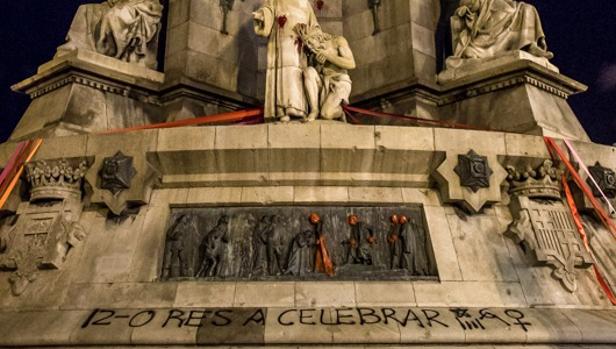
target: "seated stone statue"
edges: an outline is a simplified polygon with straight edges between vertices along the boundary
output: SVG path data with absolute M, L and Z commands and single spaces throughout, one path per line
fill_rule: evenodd
M 74 18 L 67 36 L 67 42 L 58 48 L 57 57 L 78 49 L 84 49 L 93 51 L 131 63 L 135 63 L 152 68 L 156 68 L 156 60 L 158 41 L 158 35 L 161 26 L 162 6 L 158 0 L 109 0 L 99 4 L 88 4 L 80 6 Z
M 553 54 L 548 50 L 540 19 L 535 7 L 526 3 L 512 0 L 462 0 L 451 20 L 454 56 L 448 59 L 448 67 L 457 61 L 468 59 L 481 59 L 494 57 L 510 51 L 523 50 L 535 56 L 549 59 L 553 58 Z
M 310 27 L 299 23 L 295 29 L 309 53 L 310 65 L 303 71 L 305 89 L 310 109 L 306 121 L 314 121 L 319 115 L 322 119 L 329 120 L 344 119 L 344 113 L 341 107 L 342 103 L 348 103 L 351 92 L 352 84 L 348 71 L 356 67 L 354 56 L 345 37 L 337 36 L 322 32 L 319 26 Z

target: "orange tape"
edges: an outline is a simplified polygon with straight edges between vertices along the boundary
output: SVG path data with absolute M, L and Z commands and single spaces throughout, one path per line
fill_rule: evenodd
M 565 165 L 575 182 L 589 200 L 604 225 L 612 234 L 616 239 L 616 225 L 609 217 L 601 205 L 596 199 L 586 184 L 579 175 L 573 165 L 569 161 L 564 153 L 552 138 L 545 136 L 544 139 L 550 153 L 554 158 L 554 152 Z
M 567 182 L 565 174 L 562 177 L 562 183 L 566 196 L 567 202 L 574 219 L 575 224 L 584 244 L 586 250 L 591 256 L 593 260 L 593 268 L 596 279 L 612 305 L 616 305 L 616 297 L 609 284 L 605 279 L 602 272 L 599 268 L 598 263 L 590 247 L 589 241 L 581 220 L 581 218 L 576 206 L 571 190 Z
M 0 208 L 4 207 L 5 204 L 16 185 L 20 177 L 23 172 L 25 167 L 25 163 L 29 162 L 36 153 L 40 147 L 43 141 L 42 139 L 35 139 L 27 142 L 25 147 L 16 149 L 21 152 L 18 156 L 18 161 L 14 164 L 16 171 L 12 172 L 12 176 L 6 177 L 2 185 L 0 200 Z
M 316 255 L 316 259 L 315 263 L 317 271 L 322 272 L 331 277 L 335 275 L 335 272 L 333 262 L 332 262 L 326 245 L 326 241 L 324 236 L 320 236 L 318 240 L 318 249 Z
M 477 128 L 469 125 L 458 123 L 435 120 L 406 115 L 394 114 L 390 113 L 373 111 L 352 106 L 348 105 L 343 105 L 343 110 L 354 119 L 356 119 L 349 112 L 353 112 L 369 116 L 375 117 L 395 119 L 400 119 L 407 120 L 419 123 L 430 124 L 434 125 L 438 127 L 454 128 L 476 130 L 489 130 L 487 129 Z
M 251 109 L 248 109 L 226 113 L 219 114 L 199 117 L 197 118 L 154 124 L 137 126 L 128 128 L 114 129 L 98 133 L 103 135 L 110 134 L 115 134 L 150 129 L 171 128 L 212 123 L 216 123 L 231 122 L 235 123 L 244 121 L 249 122 L 254 121 L 253 119 L 263 116 L 263 108 L 255 108 Z

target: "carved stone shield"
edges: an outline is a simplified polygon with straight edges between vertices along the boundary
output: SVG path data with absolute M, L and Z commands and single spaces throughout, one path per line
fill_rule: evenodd
M 531 198 L 524 196 L 516 197 L 519 208 L 516 219 L 509 228 L 509 232 L 517 242 L 522 243 L 526 248 L 527 253 L 531 254 L 535 261 L 536 266 L 548 265 L 553 269 L 553 277 L 561 282 L 567 291 L 574 292 L 577 288 L 575 268 L 586 268 L 592 265 L 591 259 L 583 246 L 570 212 L 562 200 L 551 200 Z

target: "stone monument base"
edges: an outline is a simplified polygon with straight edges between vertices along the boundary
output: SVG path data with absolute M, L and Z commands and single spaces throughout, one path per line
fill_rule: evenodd
M 440 104 L 440 115 L 441 119 L 492 130 L 537 135 L 545 135 L 588 141 L 590 140 L 567 102 L 567 97 L 587 90 L 586 86 L 572 79 L 558 73 L 558 69 L 544 59 L 534 57 L 522 51 L 518 51 L 512 54 L 501 56 L 491 60 L 473 63 L 469 62 L 457 68 L 448 69 L 439 75 L 439 82 L 442 87 L 442 94 Z
M 128 63 L 90 51 L 78 49 L 55 58 L 39 67 L 35 75 L 12 86 L 12 90 L 27 93 L 33 100 L 11 136 L 11 140 L 19 140 L 35 136 L 60 136 L 84 133 L 89 133 L 196 117 L 241 109 L 257 102 L 253 101 L 243 103 L 236 100 L 243 100 L 239 95 L 229 95 L 221 90 L 185 79 L 166 81 L 165 74 L 137 65 Z
M 157 92 L 164 79 L 164 74 L 147 68 L 125 62 L 90 51 L 76 50 L 70 53 L 60 56 L 40 66 L 37 74 L 13 86 L 12 90 L 28 93 L 33 100 L 10 138 L 16 140 L 34 136 L 64 135 L 86 132 L 94 132 L 146 124 L 162 121 L 157 101 L 150 96 Z

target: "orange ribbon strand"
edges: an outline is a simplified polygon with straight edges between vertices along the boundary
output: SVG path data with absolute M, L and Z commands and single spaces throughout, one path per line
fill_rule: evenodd
M 152 129 L 171 128 L 200 125 L 204 124 L 225 123 L 253 122 L 257 119 L 262 122 L 263 112 L 263 108 L 253 108 L 226 113 L 204 116 L 191 119 L 187 119 L 170 122 L 137 126 L 126 128 L 114 129 L 98 133 L 105 135 Z
M 609 284 L 604 277 L 600 269 L 597 261 L 590 247 L 589 241 L 586 233 L 578 210 L 577 209 L 571 190 L 567 182 L 565 174 L 562 177 L 562 183 L 566 196 L 567 202 L 573 217 L 576 226 L 584 245 L 585 249 L 589 253 L 593 260 L 593 270 L 597 281 L 611 303 L 612 305 L 616 305 L 616 297 Z
M 568 171 L 576 184 L 582 191 L 586 197 L 591 203 L 600 219 L 605 226 L 612 234 L 616 239 L 616 225 L 609 217 L 601 205 L 596 199 L 587 185 L 582 179 L 561 148 L 556 144 L 555 140 L 549 137 L 545 136 L 544 139 L 549 151 L 553 158 L 555 158 L 554 154 L 556 154 L 560 160 L 564 163 Z
M 39 149 L 43 141 L 42 139 L 35 139 L 22 142 L 18 145 L 9 163 L 0 176 L 2 180 L 0 183 L 0 208 L 3 208 L 18 182 L 20 177 L 24 170 L 26 162 L 29 162 Z

